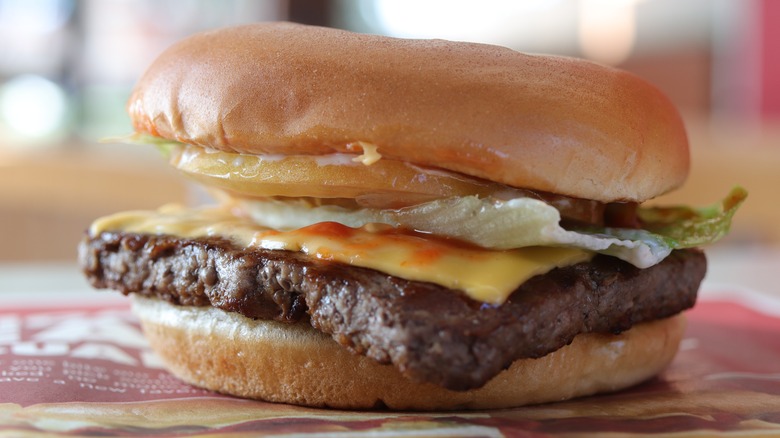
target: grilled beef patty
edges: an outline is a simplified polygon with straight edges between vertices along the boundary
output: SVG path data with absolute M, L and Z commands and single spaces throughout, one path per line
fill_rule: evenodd
M 457 391 L 480 387 L 518 358 L 538 358 L 569 344 L 576 335 L 589 332 L 620 333 L 635 324 L 671 316 L 693 306 L 707 264 L 704 255 L 698 250 L 676 251 L 658 265 L 641 270 L 618 259 L 599 255 L 588 262 L 557 269 L 533 278 L 519 287 L 503 305 L 497 306 L 474 301 L 463 294 L 438 285 L 401 279 L 373 270 L 313 259 L 296 252 L 241 248 L 222 238 L 182 239 L 175 237 L 106 232 L 96 236 L 86 236 L 80 245 L 80 264 L 93 286 L 159 298 L 178 305 L 213 306 L 252 318 L 294 322 L 307 318 L 314 329 L 330 334 L 336 341 L 355 352 L 395 366 L 410 379 L 429 382 Z

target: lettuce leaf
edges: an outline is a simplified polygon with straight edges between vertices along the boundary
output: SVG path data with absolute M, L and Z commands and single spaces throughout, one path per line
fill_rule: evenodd
M 643 226 L 642 229 L 634 229 L 599 227 L 575 230 L 581 233 L 597 236 L 610 236 L 621 241 L 632 241 L 648 248 L 653 255 L 667 253 L 672 250 L 696 247 L 716 242 L 728 233 L 734 214 L 747 197 L 747 190 L 735 186 L 721 202 L 701 208 L 694 208 L 686 206 L 660 207 L 640 207 L 636 212 Z M 617 245 L 598 252 L 618 257 L 640 267 L 646 267 L 659 262 L 662 258 L 656 261 L 644 257 L 636 258 L 637 254 L 626 250 L 625 245 Z
M 139 145 L 151 145 L 156 147 L 165 158 L 169 158 L 171 153 L 172 149 L 183 144 L 179 142 L 143 133 L 133 133 L 128 135 L 113 137 L 108 137 L 100 140 L 103 143 L 115 143 Z
M 353 228 L 372 223 L 382 223 L 409 228 L 425 233 L 433 233 L 466 241 L 484 247 L 502 250 L 531 246 L 558 246 L 579 248 L 617 257 L 644 269 L 660 262 L 674 249 L 686 248 L 715 242 L 726 234 L 730 226 L 733 215 L 746 196 L 744 189 L 736 188 L 721 203 L 700 209 L 685 207 L 652 207 L 640 209 L 639 216 L 648 226 L 644 229 L 633 229 L 602 227 L 591 227 L 587 229 L 565 229 L 560 226 L 560 214 L 555 208 L 539 200 L 530 198 L 518 198 L 506 201 L 479 198 L 475 196 L 447 198 L 396 210 L 361 209 L 356 211 L 334 206 L 312 206 L 306 203 L 275 200 L 263 201 L 235 200 L 256 222 L 276 229 L 297 228 L 323 221 L 337 221 Z
M 646 230 L 660 236 L 670 246 L 675 249 L 694 247 L 712 243 L 720 239 L 728 233 L 734 214 L 747 197 L 747 191 L 741 187 L 735 187 L 721 202 L 698 209 L 685 206 L 669 207 L 656 207 L 640 208 L 637 213 Z

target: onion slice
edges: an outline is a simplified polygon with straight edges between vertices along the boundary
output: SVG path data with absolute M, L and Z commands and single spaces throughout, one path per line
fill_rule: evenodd
M 368 165 L 356 160 L 360 155 L 346 154 L 335 154 L 315 156 L 299 155 L 250 155 L 205 149 L 201 147 L 182 144 L 170 150 L 170 161 L 172 165 L 190 177 L 209 187 L 217 188 L 241 197 L 262 198 L 278 196 L 296 198 L 344 198 L 355 199 L 359 205 L 380 208 L 398 208 L 442 198 L 475 195 L 481 197 L 504 197 L 500 193 L 519 191 L 503 185 L 440 170 L 424 168 L 401 161 L 383 158 Z

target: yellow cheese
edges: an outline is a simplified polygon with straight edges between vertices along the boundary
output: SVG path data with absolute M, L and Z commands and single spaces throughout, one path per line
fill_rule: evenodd
M 296 230 L 282 232 L 262 227 L 247 219 L 233 215 L 227 209 L 219 207 L 188 209 L 176 206 L 168 206 L 155 211 L 135 211 L 120 213 L 99 219 L 93 223 L 90 232 L 95 235 L 105 231 L 121 231 L 137 233 L 164 234 L 185 238 L 209 236 L 222 236 L 241 246 L 304 252 L 314 258 L 333 261 L 376 270 L 405 279 L 435 283 L 448 288 L 460 290 L 476 300 L 492 304 L 501 304 L 522 283 L 533 276 L 544 273 L 556 267 L 564 266 L 587 260 L 592 256 L 590 252 L 569 248 L 533 247 L 502 251 L 490 250 L 428 235 L 401 230 L 384 225 L 371 225 L 359 228 L 352 228 L 333 222 L 323 222 Z

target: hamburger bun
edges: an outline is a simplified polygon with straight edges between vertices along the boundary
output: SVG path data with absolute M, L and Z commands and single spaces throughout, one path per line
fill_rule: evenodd
M 351 151 L 349 146 L 359 141 L 376 145 L 381 157 L 464 174 L 512 186 L 603 202 L 622 201 L 642 202 L 680 186 L 687 176 L 689 165 L 687 136 L 677 110 L 659 90 L 632 74 L 579 59 L 527 55 L 497 46 L 436 40 L 405 40 L 288 23 L 262 23 L 201 33 L 175 44 L 155 61 L 137 84 L 127 106 L 136 131 L 218 150 L 255 154 L 314 155 Z
M 306 323 L 290 325 L 273 321 L 253 320 L 233 312 L 226 312 L 213 307 L 189 307 L 172 305 L 160 300 L 135 296 L 133 300 L 133 311 L 140 319 L 147 339 L 168 368 L 177 376 L 190 384 L 224 393 L 276 402 L 345 409 L 443 410 L 503 408 L 556 401 L 627 388 L 656 375 L 670 363 L 677 351 L 685 328 L 685 318 L 681 315 L 641 324 L 619 335 L 590 333 L 577 336 L 571 344 L 539 359 L 520 359 L 480 388 L 467 391 L 453 391 L 431 384 L 410 381 L 395 368 L 349 352 L 328 336 L 314 330 Z

